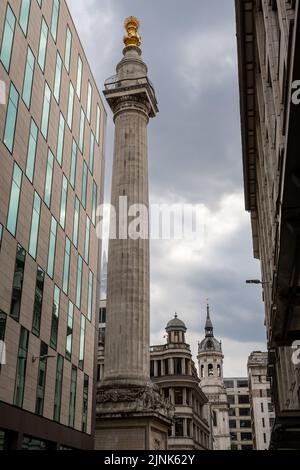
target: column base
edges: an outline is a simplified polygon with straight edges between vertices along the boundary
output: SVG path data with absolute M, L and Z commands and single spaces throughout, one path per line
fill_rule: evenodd
M 174 407 L 160 395 L 158 387 L 150 383 L 143 386 L 130 385 L 122 386 L 101 385 L 97 391 L 96 414 L 95 443 L 95 450 L 163 450 L 167 449 L 167 444 L 168 434 L 174 414 Z

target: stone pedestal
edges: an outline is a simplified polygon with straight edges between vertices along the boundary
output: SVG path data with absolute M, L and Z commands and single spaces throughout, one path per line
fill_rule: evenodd
M 162 398 L 157 387 L 150 383 L 145 386 L 128 386 L 120 387 L 102 386 L 98 388 L 97 397 L 95 438 L 95 450 L 167 450 L 167 444 L 168 432 L 174 413 L 174 407 Z

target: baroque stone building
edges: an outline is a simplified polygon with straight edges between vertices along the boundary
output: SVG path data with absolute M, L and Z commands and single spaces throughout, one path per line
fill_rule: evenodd
M 171 450 L 204 450 L 212 448 L 211 424 L 211 416 L 207 398 L 199 386 L 199 377 L 191 353 L 190 347 L 185 340 L 186 326 L 177 316 L 168 323 L 166 330 L 167 343 L 150 347 L 150 372 L 151 380 L 158 386 L 163 397 L 174 409 L 174 415 L 168 435 L 167 447 Z M 104 362 L 106 315 L 105 301 L 101 303 L 100 315 L 98 353 L 98 382 L 103 381 L 104 373 Z
M 261 261 L 263 295 L 265 304 L 265 320 L 268 344 L 268 374 L 271 378 L 276 415 L 271 437 L 271 448 L 300 448 L 300 367 L 298 358 L 293 354 L 300 336 L 299 295 L 299 231 L 300 185 L 299 181 L 300 111 L 299 101 L 295 95 L 300 75 L 300 21 L 299 0 L 236 0 L 236 11 L 243 159 L 246 210 L 251 214 L 254 256 Z
M 247 365 L 248 369 L 249 389 L 251 414 L 253 441 L 254 450 L 265 450 L 269 449 L 270 438 L 271 430 L 274 424 L 275 418 L 274 408 L 271 397 L 271 393 L 270 382 L 267 376 L 267 364 L 268 356 L 267 352 L 261 352 L 255 351 L 250 354 Z
M 198 362 L 200 378 L 200 386 L 202 390 L 208 398 L 212 417 L 212 424 L 213 446 L 215 450 L 230 450 L 230 445 L 229 422 L 228 413 L 229 409 L 227 399 L 226 390 L 224 386 L 223 373 L 223 356 L 221 343 L 214 337 L 213 326 L 210 316 L 209 304 L 207 307 L 207 316 L 205 326 L 205 338 L 198 344 Z
M 175 406 L 175 411 L 174 420 L 168 438 L 168 449 L 173 450 L 181 450 L 185 449 L 190 450 L 202 450 L 211 448 L 210 417 L 210 410 L 207 398 L 199 386 L 199 377 L 194 362 L 193 363 L 190 347 L 185 340 L 186 327 L 183 321 L 178 318 L 176 314 L 174 319 L 170 320 L 166 326 L 167 340 L 166 344 L 161 345 L 151 346 L 150 351 L 151 362 L 150 363 L 150 374 L 153 382 L 159 386 L 165 398 Z
M 6 102 L 0 105 L 0 337 L 6 343 L 6 363 L 0 367 L 0 448 L 29 449 L 55 449 L 59 448 L 92 449 L 94 442 L 93 404 L 96 318 L 99 302 L 100 247 L 96 232 L 96 208 L 102 201 L 104 165 L 103 149 L 106 115 L 98 90 L 65 0 L 41 1 L 5 0 L 0 2 L 0 80 L 6 84 Z

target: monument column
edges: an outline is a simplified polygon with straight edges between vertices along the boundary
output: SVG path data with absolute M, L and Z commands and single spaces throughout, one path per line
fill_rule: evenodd
M 154 118 L 158 110 L 154 88 L 147 76 L 148 68 L 141 58 L 140 38 L 137 32 L 140 22 L 134 17 L 130 17 L 125 20 L 126 35 L 124 41 L 123 57 L 116 69 L 116 75 L 106 80 L 104 94 L 113 114 L 115 126 L 115 134 L 111 202 L 114 209 L 111 220 L 108 260 L 107 317 L 105 345 L 104 380 L 97 392 L 96 448 L 109 449 L 153 449 L 156 445 L 166 449 L 170 409 L 150 380 L 150 317 L 149 294 L 150 289 L 149 270 L 149 201 L 147 139 L 147 126 L 150 118 Z M 138 216 L 141 222 L 134 234 L 128 229 Z M 130 429 L 135 440 L 130 440 Z

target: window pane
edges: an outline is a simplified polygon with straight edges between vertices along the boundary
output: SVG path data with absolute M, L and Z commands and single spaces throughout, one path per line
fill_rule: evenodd
M 72 349 L 73 329 L 73 322 L 74 308 L 73 304 L 69 301 L 68 313 L 67 328 L 66 348 L 66 358 L 71 361 Z
M 71 159 L 70 176 L 70 184 L 74 190 L 76 177 L 77 163 L 77 146 L 75 141 L 73 138 L 72 151 Z
M 57 31 L 59 14 L 60 3 L 59 0 L 53 0 L 52 14 L 51 23 L 51 34 L 55 42 L 56 42 L 57 35 Z
M 89 259 L 89 254 L 90 236 L 90 220 L 87 215 L 86 220 L 86 226 L 85 241 L 84 258 L 85 261 L 88 265 Z
M 78 198 L 76 196 L 75 201 L 74 222 L 73 229 L 73 242 L 75 247 L 77 248 L 78 246 L 78 235 L 80 216 L 80 203 Z
M 56 66 L 55 70 L 54 89 L 53 94 L 57 102 L 59 103 L 60 97 L 61 82 L 62 70 L 62 60 L 59 53 L 57 51 Z
M 77 374 L 77 370 L 75 366 L 72 366 L 71 381 L 70 391 L 69 410 L 69 423 L 68 423 L 70 427 L 74 427 L 75 421 L 76 398 L 76 394 Z
M 86 163 L 84 161 L 83 166 L 83 171 L 82 182 L 82 186 L 81 201 L 84 208 L 86 208 L 87 190 L 87 185 L 88 171 Z
M 63 177 L 62 182 L 61 198 L 60 217 L 60 224 L 64 230 L 65 227 L 66 216 L 67 202 L 67 198 L 68 184 L 67 179 L 64 175 Z
M 82 70 L 83 66 L 82 61 L 80 57 L 81 56 L 78 56 L 77 73 L 77 79 L 76 92 L 79 99 L 81 98 L 81 94 L 82 78 Z
M 56 157 L 59 164 L 62 165 L 63 156 L 64 142 L 65 122 L 62 113 L 60 113 L 59 125 L 58 134 L 57 149 L 57 153 Z
M 79 148 L 81 153 L 83 153 L 84 144 L 84 140 L 85 122 L 85 117 L 83 109 L 81 109 L 80 125 L 79 138 Z
M 83 369 L 84 365 L 84 358 L 85 340 L 85 328 L 86 320 L 84 315 L 81 315 L 80 337 L 79 354 L 79 368 L 82 369 Z
M 40 416 L 44 415 L 43 414 L 44 404 L 45 388 L 46 382 L 47 364 L 47 360 L 42 358 L 48 355 L 48 346 L 44 343 L 42 341 L 40 349 L 40 355 L 38 375 L 37 389 L 36 398 L 36 404 L 35 413 Z
M 89 168 L 92 174 L 93 174 L 94 162 L 94 154 L 95 138 L 93 133 L 91 130 L 90 146 L 89 163 Z
M 0 59 L 6 71 L 9 72 L 11 57 L 12 50 L 14 37 L 15 26 L 16 20 L 13 11 L 8 4 L 7 8 L 4 28 L 3 33 L 1 49 Z
M 64 360 L 62 356 L 58 354 L 57 358 L 56 379 L 55 387 L 54 408 L 53 419 L 58 422 L 60 421 L 61 406 L 62 390 L 63 380 L 63 376 Z
M 90 82 L 88 82 L 88 89 L 87 106 L 87 117 L 89 124 L 91 120 L 91 114 L 92 96 L 92 88 Z
M 50 237 L 49 244 L 48 256 L 47 271 L 47 272 L 50 277 L 53 278 L 54 271 L 55 253 L 56 243 L 57 223 L 53 216 L 52 218 L 51 223 Z
M 20 334 L 18 353 L 18 357 L 16 371 L 16 376 L 14 396 L 14 406 L 22 407 L 23 403 L 24 391 L 25 386 L 26 368 L 27 363 L 28 343 L 29 336 L 28 332 L 25 328 L 21 327 Z
M 54 349 L 58 348 L 57 347 L 58 329 L 59 321 L 60 299 L 60 291 L 59 289 L 56 285 L 54 288 L 52 312 L 51 336 L 50 337 L 50 346 Z
M 42 116 L 41 127 L 41 131 L 45 139 L 46 140 L 47 140 L 48 134 L 48 129 L 49 119 L 51 100 L 51 91 L 47 83 L 45 85 L 44 96 L 43 105 Z
M 76 305 L 78 309 L 80 309 L 81 299 L 82 278 L 82 275 L 83 261 L 80 255 L 79 255 L 78 259 L 77 274 L 76 296 Z
M 70 240 L 66 237 L 65 248 L 64 263 L 63 282 L 63 290 L 66 295 L 68 294 L 69 282 L 69 276 L 70 260 L 71 248 L 71 244 Z
M 74 89 L 72 84 L 70 81 L 69 90 L 69 96 L 68 107 L 67 122 L 70 129 L 72 129 L 73 116 L 74 100 Z
M 35 292 L 34 311 L 33 316 L 32 333 L 38 336 L 40 335 L 40 330 L 42 311 L 43 298 L 44 286 L 45 274 L 43 270 L 39 267 L 37 269 L 36 285 Z
M 11 306 L 10 313 L 11 317 L 18 321 L 19 320 L 21 303 L 23 283 L 24 278 L 25 262 L 25 258 L 26 254 L 24 249 L 18 244 L 17 249 L 14 276 L 13 281 Z
M 18 108 L 19 95 L 17 91 L 13 84 L 11 83 L 6 119 L 4 137 L 3 141 L 6 146 L 11 153 L 13 151 L 15 131 Z
M 82 421 L 82 432 L 87 432 L 87 427 L 88 407 L 88 400 L 89 382 L 89 378 L 85 373 L 84 377 L 83 396 L 83 402 Z
M 7 316 L 1 309 L 0 312 L 0 341 L 4 341 L 5 339 L 6 322 Z
M 97 186 L 95 182 L 93 182 L 93 186 L 92 201 L 92 222 L 94 226 L 96 223 L 96 219 L 97 201 Z
M 20 12 L 19 23 L 26 37 L 27 33 L 28 23 L 30 11 L 30 8 L 31 0 L 22 0 L 21 5 Z
M 100 109 L 99 105 L 97 105 L 96 122 L 96 140 L 97 144 L 99 144 L 100 136 Z
M 65 66 L 68 72 L 69 72 L 70 66 L 71 51 L 72 43 L 72 34 L 69 28 L 70 27 L 67 27 L 66 40 L 65 49 L 65 53 L 64 60 Z
M 90 321 L 92 320 L 92 316 L 93 298 L 93 274 L 90 270 L 89 272 L 89 276 L 88 291 L 87 314 L 89 322 Z
M 31 183 L 33 181 L 34 172 L 35 164 L 36 153 L 37 143 L 38 133 L 38 129 L 33 119 L 31 119 L 31 123 L 29 137 L 28 146 L 27 157 L 26 170 L 26 174 Z
M 50 208 L 52 192 L 53 169 L 54 163 L 54 157 L 50 149 L 48 151 L 48 156 L 46 174 L 45 182 L 44 201 L 46 205 Z
M 40 37 L 39 48 L 38 59 L 38 63 L 42 71 L 44 72 L 45 68 L 46 54 L 47 47 L 48 33 L 48 27 L 46 22 L 44 18 L 42 18 L 41 28 Z
M 30 47 L 28 47 L 27 56 L 26 66 L 25 70 L 23 86 L 23 91 L 22 96 L 25 103 L 28 109 L 30 108 L 32 89 L 33 78 L 34 72 L 35 59 Z
M 29 253 L 35 260 L 36 258 L 37 252 L 37 248 L 39 229 L 40 215 L 41 203 L 41 199 L 37 193 L 35 191 L 34 198 L 34 202 L 32 214 L 31 227 L 29 246 Z
M 8 213 L 7 222 L 7 228 L 14 237 L 16 234 L 17 219 L 18 215 L 19 205 L 20 193 L 22 181 L 22 172 L 18 165 L 15 162 L 14 166 L 10 198 Z

